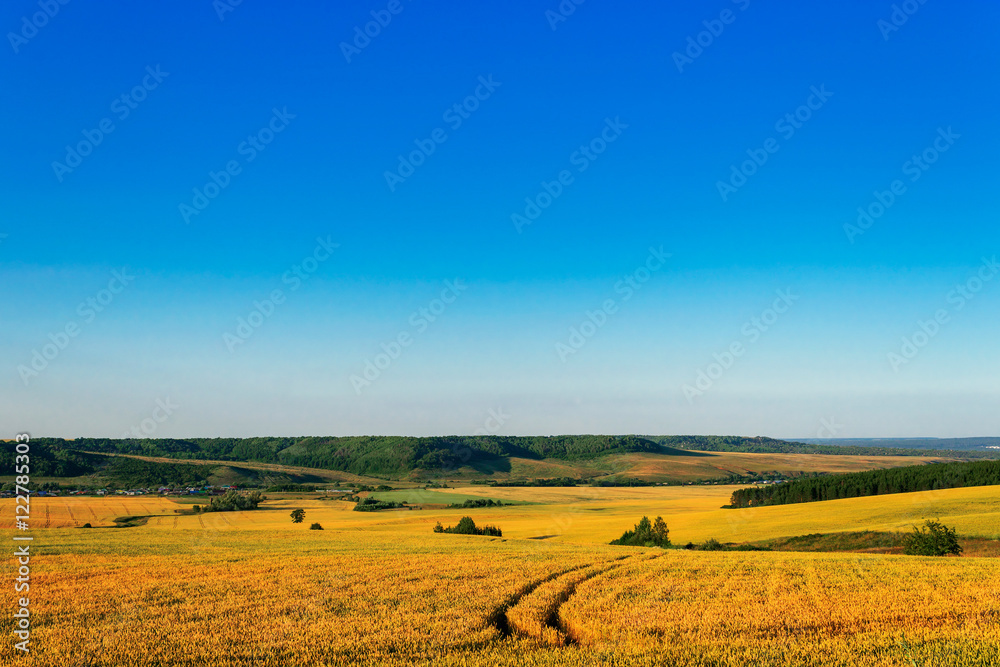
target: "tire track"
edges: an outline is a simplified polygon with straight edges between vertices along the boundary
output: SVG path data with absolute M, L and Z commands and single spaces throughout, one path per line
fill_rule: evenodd
M 521 599 L 529 595 L 539 587 L 547 582 L 572 572 L 590 567 L 590 564 L 555 572 L 547 576 L 529 583 L 523 586 L 492 611 L 487 618 L 487 624 L 497 629 L 503 638 L 510 637 L 513 633 L 511 629 L 507 615 L 508 610 L 518 604 Z
M 535 639 L 550 646 L 565 646 L 577 643 L 572 631 L 565 623 L 560 614 L 561 608 L 575 593 L 578 586 L 587 581 L 627 566 L 660 557 L 663 554 L 642 554 L 634 556 L 622 556 L 611 562 L 599 563 L 569 571 L 543 582 L 530 593 L 519 599 L 518 603 L 507 610 L 508 625 L 514 628 L 520 635 Z
M 50 512 L 50 503 L 45 503 L 45 519 L 44 528 L 49 528 L 51 523 Z
M 73 513 L 72 509 L 68 503 L 64 501 L 64 506 L 68 513 L 70 518 L 73 522 L 74 526 L 79 526 L 80 522 L 78 521 Z

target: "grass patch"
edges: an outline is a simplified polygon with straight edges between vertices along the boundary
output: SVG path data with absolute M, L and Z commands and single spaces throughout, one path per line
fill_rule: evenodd
M 124 516 L 120 517 L 113 519 L 116 528 L 124 528 L 141 526 L 147 523 L 150 516 Z
M 882 553 L 901 553 L 904 534 L 896 532 L 870 531 L 861 531 L 805 535 L 775 539 L 754 543 L 779 551 L 820 552 L 859 552 Z
M 461 504 L 468 500 L 494 500 L 494 502 L 502 502 L 504 506 L 515 505 L 534 504 L 523 501 L 490 498 L 483 496 L 444 492 L 432 490 L 413 489 L 411 490 L 399 490 L 380 492 L 371 492 L 369 496 L 385 502 L 401 502 L 413 505 L 438 504 L 442 505 Z

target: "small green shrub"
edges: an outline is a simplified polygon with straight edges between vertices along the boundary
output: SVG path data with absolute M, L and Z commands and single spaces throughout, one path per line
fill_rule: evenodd
M 381 501 L 373 497 L 366 497 L 364 498 L 359 498 L 353 510 L 356 511 L 365 511 L 370 512 L 394 509 L 400 509 L 406 507 L 405 503 L 392 501 Z
M 956 529 L 947 527 L 935 520 L 926 520 L 922 528 L 914 527 L 913 533 L 906 535 L 903 540 L 903 553 L 909 555 L 936 556 L 943 556 L 951 554 L 960 554 L 964 551 L 957 541 Z
M 320 523 L 316 522 L 318 523 L 312 523 L 310 527 L 310 530 L 323 530 L 323 528 Z
M 706 551 L 722 551 L 727 549 L 727 547 L 716 539 L 714 538 L 710 538 L 699 547 L 699 550 Z

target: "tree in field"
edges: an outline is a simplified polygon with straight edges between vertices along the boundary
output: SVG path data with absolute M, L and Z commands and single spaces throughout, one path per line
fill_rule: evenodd
M 200 509 L 204 512 L 227 511 L 235 511 L 254 510 L 266 498 L 259 491 L 255 491 L 245 494 L 235 490 L 229 490 L 224 495 L 212 498 L 206 506 Z
M 484 535 L 489 536 L 502 537 L 502 532 L 500 528 L 490 525 L 486 525 L 481 527 L 477 526 L 471 517 L 466 516 L 461 518 L 456 526 L 443 527 L 439 521 L 434 528 L 434 532 L 439 533 L 445 533 L 471 535 Z
M 656 546 L 664 548 L 670 545 L 668 537 L 669 530 L 665 521 L 658 515 L 653 523 L 644 515 L 632 530 L 627 531 L 619 538 L 610 543 L 616 545 L 639 546 Z
M 653 541 L 659 546 L 664 547 L 670 544 L 668 534 L 669 536 L 669 530 L 666 523 L 661 516 L 657 516 L 653 523 L 652 530 Z
M 305 513 L 304 509 L 294 509 L 290 515 L 292 519 L 293 523 L 301 523 L 304 521 Z
M 956 529 L 947 527 L 935 520 L 926 520 L 923 528 L 914 527 L 914 531 L 903 539 L 903 553 L 909 555 L 942 556 L 953 554 L 959 555 L 964 551 L 957 539 Z

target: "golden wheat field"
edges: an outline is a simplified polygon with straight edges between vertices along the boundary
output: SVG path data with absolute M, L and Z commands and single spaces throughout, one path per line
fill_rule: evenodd
M 606 544 L 644 515 L 664 515 L 674 543 L 749 540 L 835 530 L 905 529 L 925 516 L 937 516 L 966 536 L 997 537 L 1000 495 L 994 486 L 741 510 L 721 510 L 733 488 L 692 486 L 624 488 L 459 488 L 425 494 L 427 509 L 353 513 L 351 502 L 274 496 L 255 511 L 182 515 L 174 511 L 191 505 L 147 496 L 36 498 L 32 502 L 32 656 L 15 655 L 11 640 L 0 645 L 0 663 L 16 665 L 556 665 L 1000 665 L 1000 561 L 993 558 L 929 558 L 838 553 L 710 552 L 619 547 Z M 454 524 L 464 513 L 504 529 L 503 538 L 434 534 L 433 523 Z M 441 493 L 532 503 L 470 510 L 442 508 Z M 0 528 L 12 528 L 13 502 L 0 500 Z M 112 528 L 119 516 L 148 516 L 145 526 Z M 306 510 L 305 524 L 292 524 L 288 514 L 296 507 Z M 12 587 L 3 586 L 0 604 L 14 604 Z M 12 618 L 0 617 L 0 633 L 10 637 Z M 324 531 L 308 530 L 313 521 L 322 523 Z

